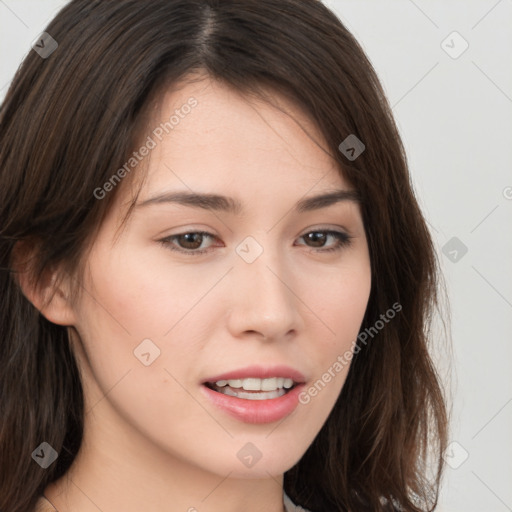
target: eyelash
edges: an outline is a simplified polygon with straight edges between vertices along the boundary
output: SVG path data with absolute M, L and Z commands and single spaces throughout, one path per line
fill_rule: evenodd
M 298 238 L 303 238 L 312 233 L 321 233 L 334 236 L 337 240 L 336 246 L 325 249 L 319 249 L 311 248 L 311 252 L 324 253 L 328 253 L 340 251 L 345 248 L 350 246 L 352 237 L 341 231 L 319 229 L 308 232 Z M 211 249 L 209 248 L 200 250 L 190 249 L 179 249 L 172 245 L 172 241 L 182 236 L 189 234 L 195 234 L 215 238 L 215 236 L 210 233 L 203 231 L 191 231 L 177 234 L 166 237 L 164 239 L 158 240 L 164 247 L 174 251 L 184 253 L 188 255 L 194 256 L 206 253 Z

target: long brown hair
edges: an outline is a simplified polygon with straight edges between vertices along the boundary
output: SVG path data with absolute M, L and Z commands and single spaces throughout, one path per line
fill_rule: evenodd
M 15 271 L 16 247 L 32 247 L 31 277 L 40 284 L 49 268 L 63 268 L 79 282 L 86 251 L 120 188 L 130 183 L 131 175 L 99 201 L 94 194 L 127 160 L 138 143 L 150 98 L 198 70 L 247 94 L 282 93 L 299 105 L 317 125 L 340 172 L 359 191 L 371 260 L 372 288 L 361 331 L 369 332 L 394 302 L 402 306 L 400 312 L 355 354 L 342 392 L 323 428 L 298 464 L 285 473 L 284 489 L 294 502 L 315 512 L 397 509 L 422 512 L 436 508 L 447 436 L 447 411 L 439 377 L 429 355 L 429 325 L 438 300 L 440 270 L 433 243 L 413 191 L 404 150 L 385 95 L 372 66 L 359 44 L 330 10 L 317 0 L 72 0 L 44 29 L 59 46 L 46 45 L 49 55 L 31 49 L 16 74 L 0 111 L 0 510 L 8 512 L 29 512 L 47 485 L 67 472 L 81 445 L 84 416 L 80 376 L 65 327 L 49 322 L 22 293 Z M 45 440 L 60 454 L 54 464 L 44 470 L 32 460 L 32 452 Z M 358 158 L 348 158 L 338 145 L 353 134 L 366 146 Z

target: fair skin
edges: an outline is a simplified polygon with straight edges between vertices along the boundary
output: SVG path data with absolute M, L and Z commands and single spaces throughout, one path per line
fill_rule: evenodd
M 301 372 L 309 388 L 357 338 L 369 297 L 371 282 L 370 260 L 360 206 L 350 199 L 302 213 L 294 210 L 297 201 L 322 193 L 352 188 L 340 175 L 332 159 L 313 142 L 291 118 L 265 103 L 247 99 L 218 82 L 207 80 L 167 93 L 154 115 L 153 128 L 193 96 L 199 103 L 150 153 L 146 179 L 137 203 L 166 191 L 213 193 L 239 199 L 244 212 L 211 211 L 173 203 L 156 203 L 136 208 L 117 240 L 113 240 L 131 196 L 131 187 L 122 187 L 88 254 L 84 290 L 76 304 L 67 300 L 66 281 L 47 307 L 32 290 L 23 290 L 50 321 L 69 327 L 82 376 L 86 403 L 84 441 L 76 461 L 65 476 L 45 489 L 45 495 L 60 512 L 168 511 L 211 512 L 283 512 L 283 474 L 299 461 L 325 422 L 340 393 L 348 371 L 347 365 L 313 398 L 279 421 L 255 424 L 235 418 L 213 404 L 201 390 L 203 379 L 250 365 L 287 365 Z M 161 353 L 148 367 L 141 363 L 133 351 L 146 338 L 158 347 Z M 279 101 L 317 141 L 323 140 L 315 127 L 294 104 L 279 96 Z M 250 235 L 264 251 L 249 265 L 236 251 L 238 245 Z M 183 251 L 208 250 L 196 256 L 175 251 L 159 242 L 162 238 L 197 231 L 208 231 L 213 237 L 175 239 L 172 246 Z M 251 468 L 242 463 L 236 453 L 250 441 L 262 456 Z M 324 250 L 338 246 L 336 237 L 325 234 L 326 229 L 350 234 L 350 245 L 328 253 Z M 316 241 L 304 235 L 320 231 Z

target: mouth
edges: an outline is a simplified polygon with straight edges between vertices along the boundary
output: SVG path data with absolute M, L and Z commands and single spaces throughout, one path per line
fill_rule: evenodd
M 201 383 L 202 392 L 208 401 L 216 408 L 245 423 L 262 424 L 281 420 L 292 413 L 297 408 L 299 401 L 299 395 L 305 387 L 306 380 L 302 373 L 287 366 L 279 366 L 265 367 L 256 365 L 208 378 Z
M 203 383 L 205 386 L 218 393 L 229 396 L 247 400 L 272 400 L 284 396 L 301 383 L 299 383 L 290 378 L 278 377 L 272 377 L 263 379 L 252 377 L 252 378 L 221 380 Z

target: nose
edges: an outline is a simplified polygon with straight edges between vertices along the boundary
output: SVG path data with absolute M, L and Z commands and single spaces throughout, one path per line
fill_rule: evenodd
M 283 257 L 266 248 L 258 258 L 251 263 L 237 257 L 231 276 L 230 290 L 232 290 L 231 303 L 229 310 L 228 325 L 230 332 L 235 338 L 243 337 L 250 333 L 269 341 L 277 341 L 296 334 L 302 327 L 302 319 L 300 313 L 301 300 L 294 292 L 296 279 L 283 262 Z

